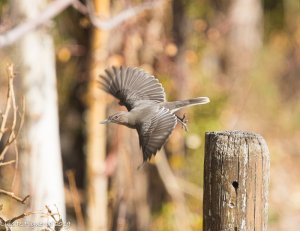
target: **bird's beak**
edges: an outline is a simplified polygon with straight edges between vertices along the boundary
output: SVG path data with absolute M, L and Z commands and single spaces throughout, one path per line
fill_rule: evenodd
M 100 124 L 107 124 L 111 122 L 109 119 L 108 119 L 101 121 Z

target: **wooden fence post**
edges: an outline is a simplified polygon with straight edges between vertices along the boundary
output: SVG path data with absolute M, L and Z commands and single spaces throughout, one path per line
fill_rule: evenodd
M 269 174 L 270 164 L 268 148 L 264 140 L 261 136 L 254 133 L 238 131 L 230 131 L 226 132 L 210 132 L 206 133 L 204 173 L 204 214 L 204 218 L 203 231 L 216 231 L 227 230 L 233 231 L 260 230 L 262 231 L 267 230 L 268 210 L 268 196 Z

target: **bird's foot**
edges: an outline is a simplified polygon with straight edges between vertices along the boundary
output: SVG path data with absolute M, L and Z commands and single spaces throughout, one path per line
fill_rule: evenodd
M 179 121 L 180 123 L 185 130 L 186 131 L 188 131 L 187 124 L 188 120 L 186 118 L 185 113 L 181 119 L 178 115 L 176 115 L 178 123 Z

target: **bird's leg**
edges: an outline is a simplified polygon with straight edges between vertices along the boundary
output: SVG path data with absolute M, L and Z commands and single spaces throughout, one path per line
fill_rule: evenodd
M 184 128 L 186 132 L 188 130 L 187 125 L 188 120 L 186 118 L 185 113 L 181 119 L 178 115 L 176 115 L 178 123 L 179 121 L 182 126 L 182 128 Z

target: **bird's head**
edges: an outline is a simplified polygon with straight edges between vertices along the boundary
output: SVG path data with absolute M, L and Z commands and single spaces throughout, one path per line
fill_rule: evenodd
M 127 112 L 121 111 L 109 116 L 108 119 L 105 120 L 100 122 L 100 124 L 104 124 L 113 123 L 127 125 L 128 121 Z

